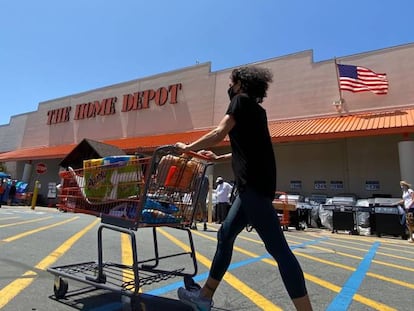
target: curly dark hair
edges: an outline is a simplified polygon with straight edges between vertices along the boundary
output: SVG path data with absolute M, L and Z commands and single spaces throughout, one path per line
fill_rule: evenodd
M 241 80 L 241 86 L 242 90 L 248 94 L 248 96 L 253 97 L 258 99 L 258 102 L 262 102 L 263 98 L 266 97 L 267 93 L 268 86 L 273 80 L 273 76 L 272 72 L 268 69 L 255 66 L 243 66 L 245 67 L 240 67 L 233 70 L 230 77 L 231 80 L 234 84 Z

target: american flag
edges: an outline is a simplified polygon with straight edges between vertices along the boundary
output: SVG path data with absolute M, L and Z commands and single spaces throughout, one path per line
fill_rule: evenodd
M 337 64 L 339 74 L 340 90 L 344 90 L 354 92 L 359 92 L 370 91 L 376 94 L 380 95 L 384 95 L 388 93 L 388 82 L 387 77 L 385 73 L 376 73 L 369 69 L 359 66 Z

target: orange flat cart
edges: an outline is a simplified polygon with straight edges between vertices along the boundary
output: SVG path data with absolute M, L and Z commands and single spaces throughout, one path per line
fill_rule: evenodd
M 289 202 L 287 193 L 279 191 L 275 191 L 275 198 L 272 203 L 273 203 L 273 207 L 278 211 L 279 218 L 280 220 L 280 224 L 283 230 L 286 231 L 288 230 L 290 223 L 290 212 L 296 210 L 296 204 Z

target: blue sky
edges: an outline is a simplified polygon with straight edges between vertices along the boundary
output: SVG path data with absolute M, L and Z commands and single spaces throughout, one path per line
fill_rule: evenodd
M 312 0 L 255 0 L 146 0 L 75 0 L 67 1 L 45 0 L 1 0 L 0 5 L 0 77 L 1 103 L 0 124 L 8 124 L 11 116 L 37 110 L 39 103 L 45 101 L 190 66 L 198 63 L 211 62 L 212 71 L 216 71 L 307 50 L 313 50 L 315 62 L 414 42 L 414 0 L 385 1 L 371 0 Z

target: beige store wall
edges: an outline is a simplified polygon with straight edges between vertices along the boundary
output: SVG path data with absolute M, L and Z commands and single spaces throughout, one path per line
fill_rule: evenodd
M 210 63 L 183 69 L 154 76 L 73 95 L 63 98 L 41 103 L 37 112 L 28 116 L 25 126 L 25 135 L 22 141 L 22 147 L 40 146 L 45 144 L 54 145 L 73 143 L 78 143 L 84 138 L 100 140 L 121 138 L 187 131 L 211 126 L 214 96 L 215 75 L 210 73 Z M 151 102 L 149 108 L 145 109 L 122 112 L 123 95 L 150 89 L 156 90 L 161 87 L 167 87 L 181 82 L 182 88 L 178 93 L 178 103 L 158 106 Z M 115 114 L 79 120 L 73 120 L 76 105 L 104 99 L 116 96 Z M 70 121 L 57 124 L 47 125 L 47 113 L 51 110 L 71 106 Z
M 222 119 L 228 104 L 227 92 L 229 75 L 232 68 L 211 73 L 210 62 L 137 80 L 126 82 L 40 103 L 37 111 L 12 118 L 10 125 L 2 128 L 0 137 L 5 143 L 0 146 L 2 152 L 18 148 L 59 145 L 80 142 L 84 137 L 100 140 L 187 131 L 216 125 Z M 339 98 L 334 60 L 313 63 L 312 50 L 293 54 L 258 62 L 259 65 L 268 67 L 274 72 L 274 81 L 269 88 L 268 96 L 263 105 L 267 111 L 269 120 L 277 120 L 297 118 L 309 118 L 319 116 L 338 115 L 331 102 Z M 367 92 L 354 94 L 350 92 L 344 92 L 346 110 L 350 113 L 375 109 L 388 109 L 407 106 L 414 104 L 414 91 L 409 82 L 414 80 L 414 44 L 401 46 L 340 58 L 337 62 L 366 66 L 378 72 L 386 72 L 390 82 L 390 93 L 384 97 Z M 174 105 L 157 106 L 152 103 L 149 109 L 126 112 L 121 112 L 123 95 L 150 89 L 156 89 L 176 83 L 182 83 L 182 89 L 179 93 L 178 103 Z M 116 110 L 115 115 L 101 116 L 85 120 L 72 120 L 76 105 L 97 100 L 101 100 L 109 97 L 117 97 Z M 72 107 L 70 122 L 47 125 L 47 112 L 57 108 Z
M 398 142 L 403 139 L 400 135 L 379 137 L 379 136 L 360 138 L 348 139 L 348 148 L 350 184 L 351 189 L 354 189 L 363 196 L 369 196 L 375 193 L 390 194 L 396 197 L 401 197 L 401 192 L 399 184 L 400 178 L 400 168 L 398 146 Z M 376 191 L 364 191 L 366 180 L 380 182 L 380 190 Z
M 343 180 L 346 186 L 345 179 L 346 176 L 343 163 L 345 162 L 346 157 L 340 141 L 322 141 L 320 142 L 296 143 L 276 144 L 275 149 L 277 168 L 277 174 L 278 178 L 277 187 L 278 191 L 291 191 L 290 186 L 291 181 L 302 181 L 302 188 L 299 192 L 304 195 L 320 192 L 327 193 L 327 191 L 314 191 L 314 180 L 325 180 L 328 182 L 331 180 Z
M 25 132 L 26 121 L 28 117 L 35 113 L 28 113 L 15 116 L 12 117 L 9 124 L 0 126 L 0 152 L 15 150 L 21 147 L 21 145 Z
M 345 139 L 333 141 L 325 141 L 302 143 L 275 144 L 278 175 L 278 191 L 290 191 L 290 183 L 293 179 L 302 181 L 302 188 L 299 192 L 304 195 L 309 195 L 313 193 L 322 193 L 330 195 L 341 193 L 353 193 L 361 197 L 370 197 L 376 194 L 389 194 L 395 197 L 400 197 L 399 181 L 400 177 L 398 147 L 398 143 L 402 138 L 398 136 L 378 136 L 374 137 L 366 137 Z M 366 191 L 366 181 L 379 181 L 380 189 L 376 191 Z M 329 189 L 330 181 L 343 181 L 344 189 L 336 191 Z M 314 190 L 314 180 L 326 181 L 328 189 L 324 190 Z
M 259 62 L 257 64 L 271 69 L 274 75 L 274 82 L 269 86 L 268 95 L 263 104 L 267 112 L 269 120 L 299 119 L 335 115 L 339 115 L 332 103 L 339 99 L 339 92 L 334 59 L 313 63 L 313 51 L 307 51 Z M 344 113 L 355 113 L 369 110 L 386 109 L 392 109 L 414 105 L 414 88 L 410 87 L 414 79 L 414 44 L 400 46 L 339 58 L 336 62 L 344 64 L 364 66 L 379 73 L 386 73 L 389 80 L 389 93 L 383 97 L 369 92 L 358 93 L 346 92 L 341 92 L 345 100 Z M 215 123 L 219 122 L 227 106 L 228 102 L 226 91 L 228 87 L 228 78 L 233 68 L 217 72 L 214 114 Z

